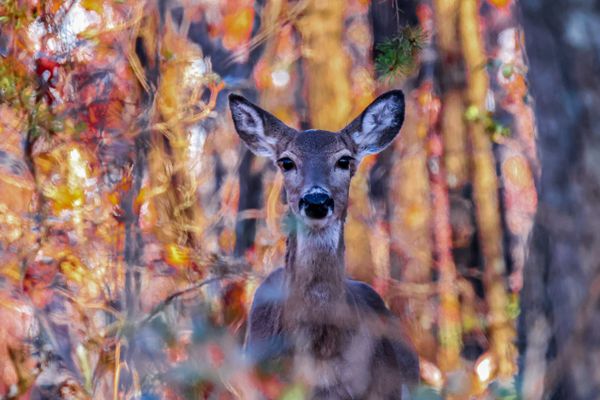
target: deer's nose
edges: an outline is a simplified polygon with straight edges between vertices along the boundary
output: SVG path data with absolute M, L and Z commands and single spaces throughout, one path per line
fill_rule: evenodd
M 321 192 L 314 193 L 310 193 L 305 195 L 300 199 L 299 206 L 300 210 L 304 212 L 307 217 L 315 219 L 321 219 L 325 218 L 328 214 L 331 209 L 333 212 L 334 203 L 333 199 L 328 194 Z

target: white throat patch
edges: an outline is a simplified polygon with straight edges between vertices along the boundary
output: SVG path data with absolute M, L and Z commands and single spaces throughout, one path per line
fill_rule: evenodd
M 325 227 L 317 230 L 300 228 L 297 235 L 297 257 L 303 258 L 313 254 L 317 254 L 325 252 L 330 253 L 334 253 L 337 251 L 339 244 L 341 229 L 341 221 L 334 221 Z

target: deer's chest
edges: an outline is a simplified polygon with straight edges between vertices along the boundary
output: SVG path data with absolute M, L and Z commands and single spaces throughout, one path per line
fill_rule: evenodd
M 295 377 L 313 389 L 313 393 L 321 393 L 320 398 L 356 398 L 362 395 L 367 391 L 371 378 L 369 373 L 373 352 L 373 340 L 367 329 L 363 327 L 353 331 L 345 331 L 328 325 L 308 326 L 297 329 L 293 334 L 294 349 L 293 356 L 293 369 Z M 323 393 L 331 393 L 332 395 L 323 395 Z

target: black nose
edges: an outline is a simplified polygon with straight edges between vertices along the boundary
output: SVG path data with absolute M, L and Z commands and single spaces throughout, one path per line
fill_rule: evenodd
M 305 214 L 310 218 L 317 219 L 322 219 L 326 217 L 330 209 L 333 210 L 334 202 L 332 198 L 328 195 L 324 193 L 311 193 L 313 194 L 308 194 L 302 197 L 299 203 L 300 210 L 304 209 Z

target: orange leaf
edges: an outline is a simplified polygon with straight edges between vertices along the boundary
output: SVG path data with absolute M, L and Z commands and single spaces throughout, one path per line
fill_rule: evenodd
M 222 296 L 224 321 L 227 325 L 236 327 L 241 321 L 243 321 L 246 315 L 246 305 L 245 286 L 242 281 L 237 281 L 229 283 L 225 288 Z
M 253 7 L 245 7 L 231 14 L 223 16 L 223 22 L 225 33 L 223 37 L 223 43 L 224 47 L 230 50 L 243 45 L 248 41 L 253 26 L 254 12 Z
M 490 3 L 494 6 L 498 8 L 502 8 L 508 6 L 511 2 L 511 0 L 489 0 Z
M 235 233 L 232 229 L 226 228 L 227 229 L 223 229 L 223 230 L 219 236 L 219 245 L 223 251 L 228 252 L 232 252 L 234 248 L 235 242 Z

